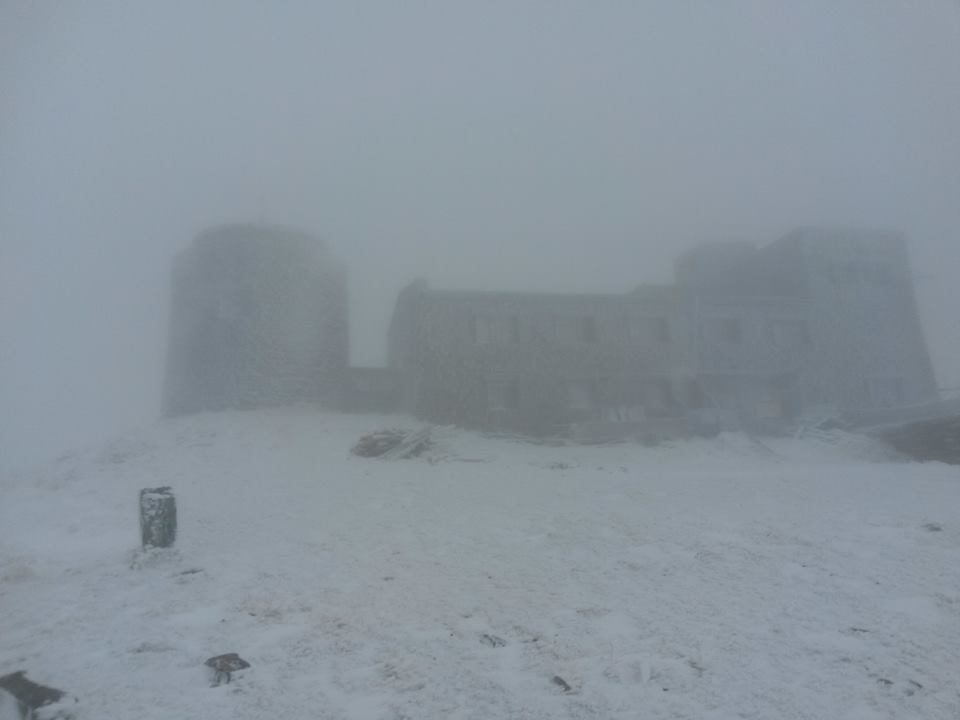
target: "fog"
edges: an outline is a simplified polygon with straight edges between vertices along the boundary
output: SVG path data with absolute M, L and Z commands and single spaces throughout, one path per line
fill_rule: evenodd
M 371 366 L 384 361 L 387 324 L 398 290 L 417 275 L 450 288 L 623 291 L 645 281 L 667 281 L 675 258 L 692 245 L 723 240 L 771 241 L 799 224 L 895 227 L 909 236 L 920 304 L 941 387 L 958 387 L 960 249 L 960 5 L 949 0 L 816 2 L 498 3 L 38 3 L 8 1 L 0 5 L 0 298 L 0 457 L 4 466 L 29 462 L 157 418 L 165 351 L 170 260 L 202 228 L 228 220 L 267 220 L 319 233 L 350 269 L 351 363 Z

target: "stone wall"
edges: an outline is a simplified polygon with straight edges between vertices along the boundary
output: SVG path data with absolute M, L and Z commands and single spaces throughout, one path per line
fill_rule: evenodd
M 348 322 L 345 272 L 316 237 L 288 229 L 255 225 L 231 225 L 210 230 L 198 236 L 192 246 L 176 257 L 172 277 L 172 294 L 167 365 L 164 393 L 164 411 L 169 415 L 234 408 L 238 409 L 306 402 L 337 405 L 348 361 Z
M 905 240 L 897 233 L 880 231 L 804 228 L 788 235 L 769 249 L 791 267 L 809 304 L 808 323 L 814 350 L 802 373 L 803 393 L 809 404 L 831 405 L 844 412 L 931 402 L 937 398 L 936 383 L 917 308 Z
M 679 411 L 677 375 L 684 352 L 681 346 L 686 335 L 674 293 L 670 288 L 649 288 L 625 295 L 568 295 L 434 291 L 418 283 L 401 292 L 390 331 L 390 361 L 402 379 L 405 409 L 437 421 L 468 425 L 507 427 L 525 432 L 546 433 L 577 420 L 617 416 L 626 417 L 650 411 L 667 413 Z
M 746 243 L 717 244 L 692 251 L 677 262 L 677 285 L 646 287 L 621 295 L 528 294 L 437 291 L 418 281 L 400 293 L 390 330 L 390 366 L 398 372 L 401 408 L 436 421 L 549 432 L 557 426 L 587 421 L 635 422 L 640 418 L 682 416 L 719 427 L 770 430 L 783 427 L 805 411 L 837 413 L 927 402 L 937 398 L 932 369 L 917 313 L 905 244 L 898 234 L 872 231 L 804 228 L 760 250 Z

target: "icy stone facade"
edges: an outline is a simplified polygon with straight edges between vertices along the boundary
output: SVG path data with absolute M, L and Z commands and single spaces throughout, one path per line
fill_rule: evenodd
M 704 385 L 741 385 L 766 374 L 776 397 L 771 399 L 797 412 L 804 409 L 846 413 L 882 408 L 923 404 L 937 399 L 935 380 L 916 305 L 905 239 L 895 232 L 828 228 L 801 228 L 760 250 L 742 245 L 705 246 L 678 261 L 677 280 L 699 333 L 693 349 Z M 723 316 L 739 328 L 724 337 Z
M 406 288 L 400 295 L 390 330 L 389 361 L 400 375 L 403 408 L 438 421 L 548 433 L 566 424 L 600 417 L 625 421 L 674 415 L 682 406 L 680 395 L 688 391 L 678 370 L 683 358 L 678 341 L 686 333 L 675 292 L 670 287 L 645 287 L 626 295 L 567 295 L 434 291 L 419 283 Z
M 348 362 L 348 318 L 345 271 L 316 237 L 284 228 L 255 225 L 230 225 L 203 232 L 190 247 L 176 258 L 173 272 L 168 354 L 164 393 L 164 412 L 169 415 L 234 408 L 248 408 L 306 402 L 337 404 Z
M 623 295 L 583 295 L 457 292 L 434 290 L 418 281 L 400 293 L 390 330 L 389 363 L 401 379 L 401 405 L 406 410 L 437 421 L 542 432 L 588 420 L 652 423 L 674 418 L 718 428 L 777 429 L 804 412 L 848 413 L 872 408 L 923 403 L 936 399 L 935 382 L 916 308 L 904 239 L 895 233 L 828 229 L 801 229 L 762 249 L 742 243 L 703 246 L 678 260 L 674 286 L 644 287 Z
M 923 404 L 937 399 L 936 381 L 918 313 L 905 239 L 894 233 L 885 233 L 811 228 L 796 231 L 772 248 L 772 255 L 778 256 L 784 273 L 792 273 L 799 292 L 810 304 L 809 323 L 811 338 L 817 351 L 804 366 L 801 379 L 809 403 L 833 404 L 844 410 L 861 410 Z

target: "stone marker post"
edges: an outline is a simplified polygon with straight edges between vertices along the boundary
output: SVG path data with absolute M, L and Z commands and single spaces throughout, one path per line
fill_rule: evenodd
M 176 505 L 175 498 L 170 487 L 160 487 L 156 488 L 145 488 L 140 491 L 140 524 L 143 549 L 153 547 L 163 548 L 172 546 L 175 540 L 177 527 Z

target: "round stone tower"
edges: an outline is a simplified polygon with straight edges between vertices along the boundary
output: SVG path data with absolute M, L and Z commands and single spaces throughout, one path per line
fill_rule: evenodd
M 317 237 L 287 228 L 252 224 L 232 224 L 204 231 L 174 260 L 167 363 L 163 401 L 165 415 L 283 405 L 299 402 L 337 405 L 348 362 L 348 312 L 345 271 Z

